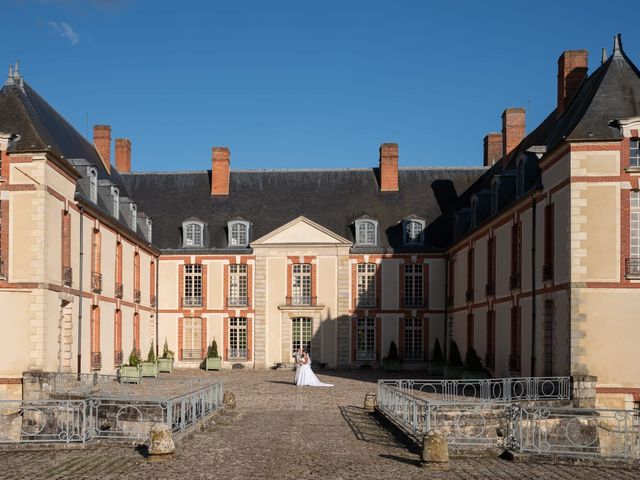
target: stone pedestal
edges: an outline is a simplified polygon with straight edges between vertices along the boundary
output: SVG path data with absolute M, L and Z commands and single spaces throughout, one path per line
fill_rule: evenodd
M 571 400 L 574 408 L 596 408 L 596 393 L 597 377 L 592 375 L 582 374 L 576 374 L 571 377 Z
M 444 463 L 449 461 L 448 446 L 447 440 L 445 436 L 442 432 L 438 432 L 434 430 L 430 430 L 423 438 L 423 442 L 421 456 L 421 461 L 425 463 Z
M 223 402 L 225 407 L 230 408 L 235 408 L 236 406 L 236 398 L 234 393 L 229 391 L 225 391 L 223 397 Z
M 149 455 L 161 455 L 174 453 L 175 449 L 175 445 L 172 438 L 172 433 L 170 428 L 167 424 L 161 423 L 156 423 L 151 426 L 150 433 L 150 443 L 148 451 Z
M 373 413 L 375 411 L 376 401 L 377 397 L 375 393 L 368 393 L 365 395 L 364 404 L 364 408 L 365 412 L 369 413 Z

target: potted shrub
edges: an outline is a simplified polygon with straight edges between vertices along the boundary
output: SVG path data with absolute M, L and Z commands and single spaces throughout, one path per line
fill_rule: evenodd
M 463 364 L 460 352 L 456 343 L 454 340 L 450 340 L 449 361 L 445 373 L 445 378 L 457 379 L 461 377 L 463 369 Z
M 159 372 L 166 372 L 171 373 L 173 368 L 174 360 L 174 355 L 173 351 L 169 350 L 167 339 L 165 338 L 163 350 L 162 357 L 158 358 L 158 368 Z
M 159 372 L 155 354 L 153 342 L 151 342 L 150 347 L 146 361 L 141 362 L 141 369 L 143 377 L 157 377 Z
M 463 378 L 468 379 L 475 379 L 486 378 L 485 370 L 482 362 L 480 358 L 474 348 L 468 348 L 465 358 Z
M 429 363 L 429 374 L 436 376 L 442 376 L 444 372 L 444 366 L 445 364 L 442 350 L 438 338 L 436 338 L 430 362 Z
M 388 356 L 383 359 L 383 367 L 385 372 L 396 372 L 400 371 L 401 367 L 401 361 L 399 357 L 397 347 L 393 340 L 390 344 Z
M 221 359 L 218 354 L 217 341 L 214 339 L 208 349 L 207 353 L 207 357 L 205 361 L 205 366 L 206 370 L 221 370 Z
M 129 357 L 128 364 L 121 366 L 119 370 L 120 378 L 120 382 L 125 383 L 140 383 L 142 377 L 141 370 L 140 366 L 141 360 L 139 353 L 134 347 Z

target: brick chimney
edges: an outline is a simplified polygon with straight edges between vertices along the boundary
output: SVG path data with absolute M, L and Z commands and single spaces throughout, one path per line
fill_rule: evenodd
M 563 113 L 587 75 L 588 65 L 588 51 L 584 50 L 566 50 L 558 59 L 558 72 L 557 79 L 558 83 L 557 92 L 557 112 L 559 116 Z
M 394 143 L 385 143 L 380 146 L 379 153 L 379 164 L 380 186 L 380 191 L 399 191 L 398 178 L 398 144 Z
M 111 139 L 111 127 L 108 125 L 95 125 L 93 128 L 93 142 L 95 147 L 98 152 L 104 166 L 108 173 L 110 173 L 110 161 Z
M 212 172 L 211 195 L 215 196 L 229 195 L 230 162 L 230 150 L 226 147 L 212 147 Z
M 506 158 L 525 136 L 526 118 L 525 109 L 521 108 L 507 108 L 502 115 L 502 149 L 503 157 Z
M 115 165 L 118 172 L 123 173 L 129 173 L 131 170 L 131 143 L 129 139 L 123 138 L 116 138 L 115 141 Z
M 484 138 L 484 166 L 491 166 L 499 160 L 502 156 L 502 134 L 498 132 L 489 132 Z

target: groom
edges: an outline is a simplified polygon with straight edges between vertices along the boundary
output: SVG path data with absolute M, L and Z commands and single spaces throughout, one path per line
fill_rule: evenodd
M 296 353 L 293 356 L 295 360 L 295 365 L 294 382 L 293 380 L 294 386 L 296 383 L 298 370 L 303 363 L 304 355 L 302 347 L 300 347 Z

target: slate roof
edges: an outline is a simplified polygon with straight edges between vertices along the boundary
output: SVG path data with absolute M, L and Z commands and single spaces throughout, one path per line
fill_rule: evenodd
M 154 245 L 163 250 L 181 249 L 181 223 L 191 217 L 196 217 L 206 222 L 205 249 L 227 249 L 227 222 L 240 217 L 251 222 L 250 239 L 257 239 L 301 215 L 350 240 L 354 240 L 353 221 L 365 215 L 379 220 L 379 248 L 361 251 L 415 251 L 402 246 L 401 220 L 413 214 L 425 219 L 428 223 L 440 215 L 439 200 L 447 202 L 445 191 L 455 198 L 455 191 L 463 190 L 485 170 L 481 168 L 399 168 L 399 192 L 380 192 L 377 169 L 339 170 L 315 170 L 231 171 L 230 176 L 230 195 L 225 197 L 210 195 L 210 171 L 175 173 L 134 173 L 122 175 L 123 180 L 143 208 L 154 219 Z M 426 233 L 427 245 L 417 251 L 438 249 L 448 242 L 448 231 L 428 229 Z M 435 181 L 436 189 L 430 188 Z
M 108 174 L 95 147 L 86 139 L 61 115 L 28 84 L 17 72 L 7 82 L 0 91 L 0 132 L 20 135 L 19 139 L 11 143 L 8 149 L 10 153 L 50 151 L 63 158 L 84 177 L 77 181 L 76 195 L 89 203 L 89 185 L 86 166 L 96 167 L 101 186 L 112 184 L 119 188 L 121 197 L 130 196 L 119 174 L 112 165 Z M 98 202 L 94 207 L 104 215 L 113 217 L 111 194 L 108 188 L 98 188 Z M 118 220 L 122 227 L 131 231 L 144 241 L 141 229 L 127 223 L 122 208 Z

